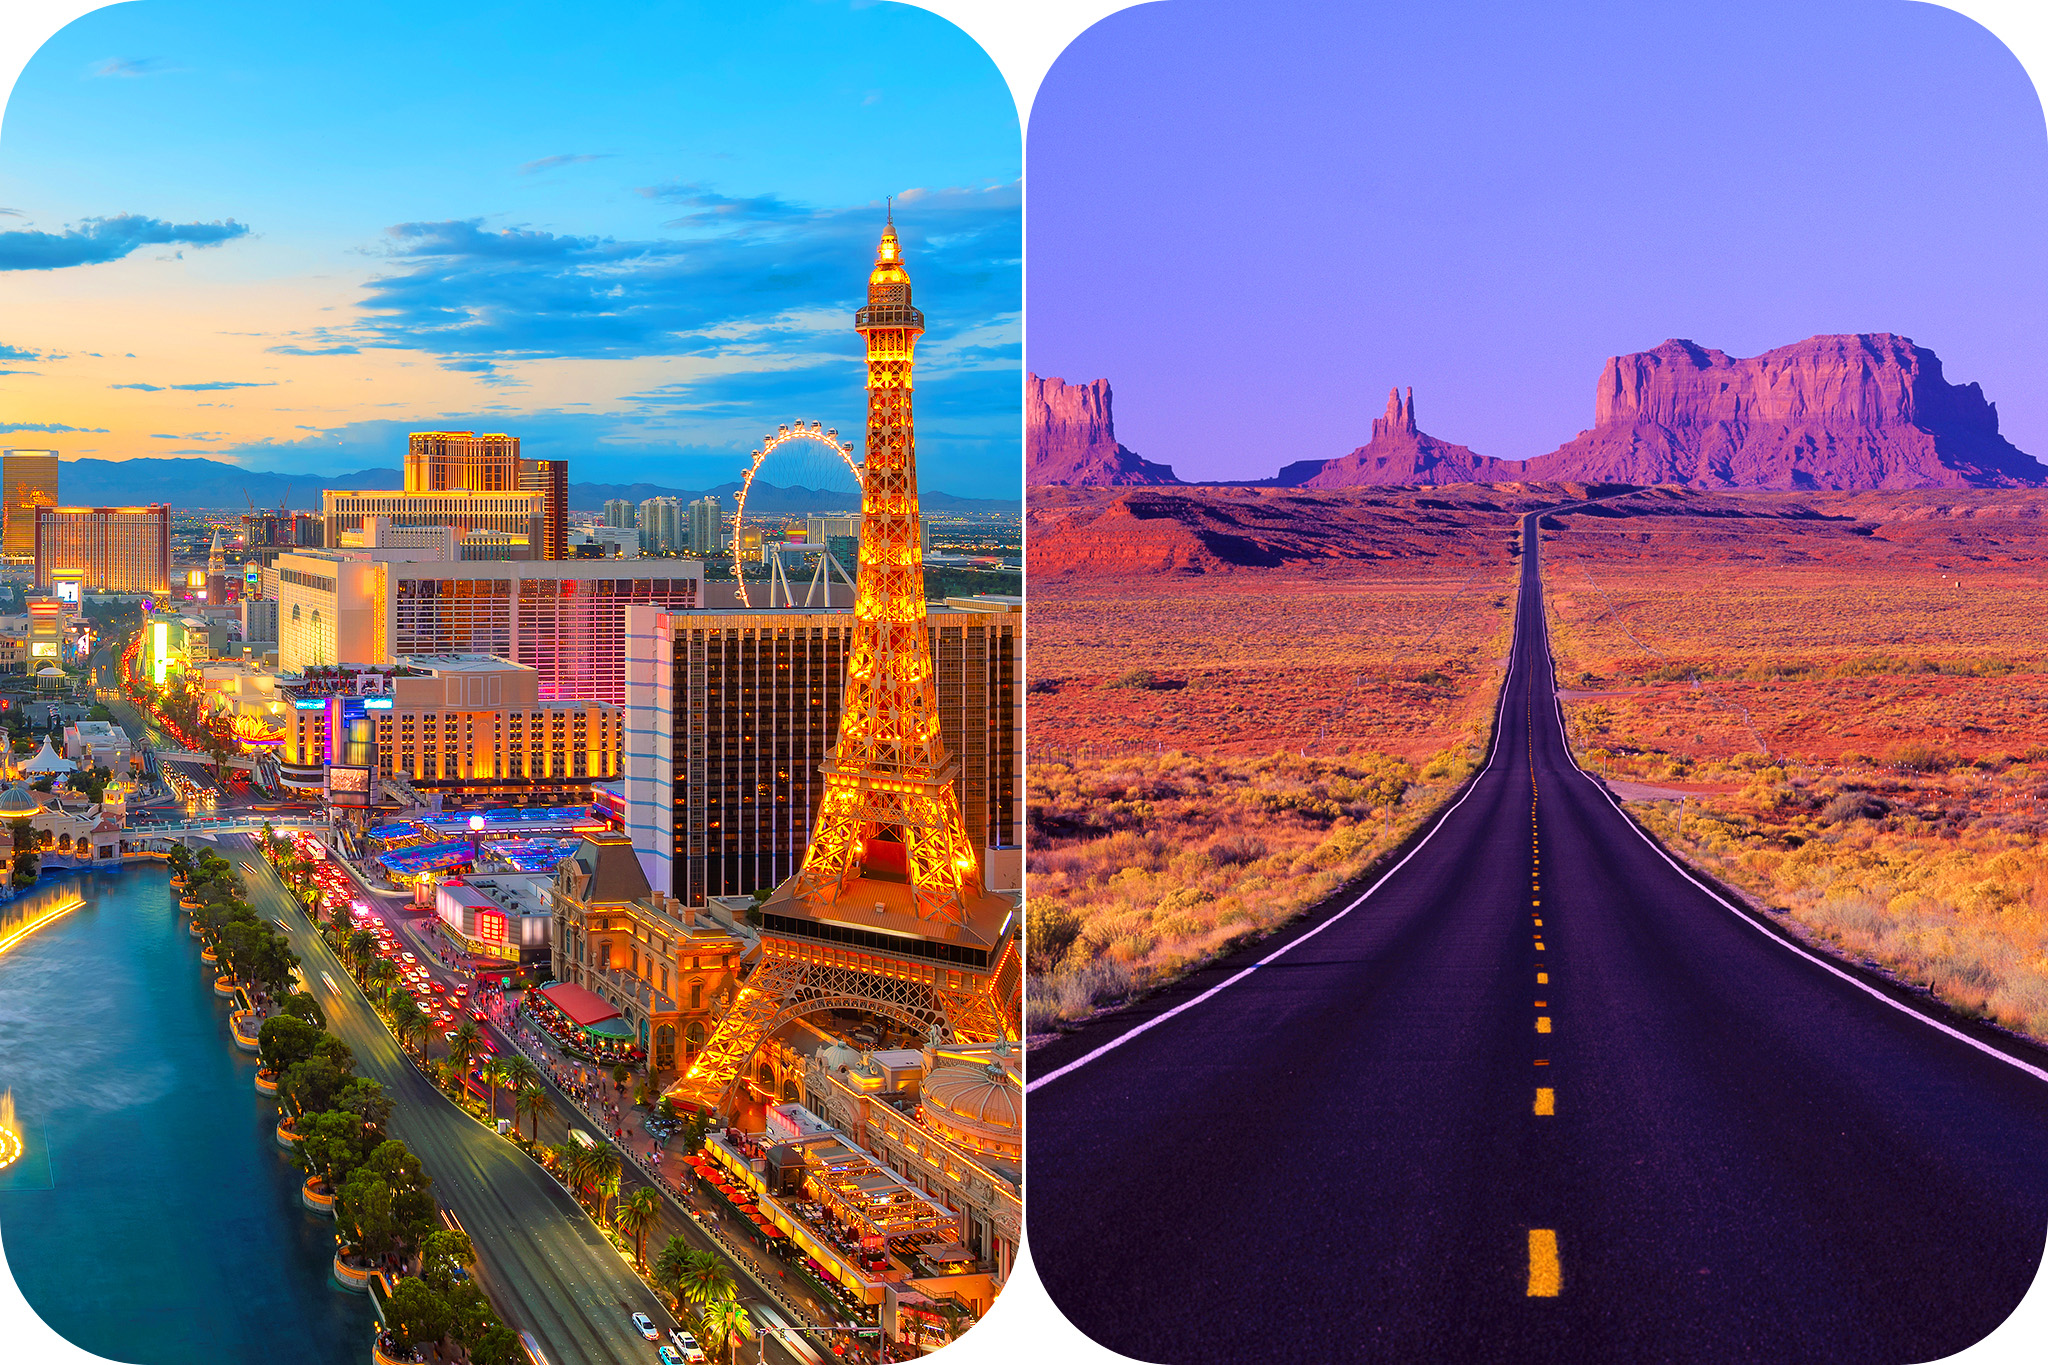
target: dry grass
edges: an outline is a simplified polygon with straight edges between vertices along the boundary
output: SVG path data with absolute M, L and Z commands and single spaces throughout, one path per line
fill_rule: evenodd
M 1058 526 L 1033 542 L 1029 886 L 1030 1032 L 1037 1037 L 1157 985 L 1306 910 L 1364 871 L 1433 811 L 1485 749 L 1507 643 L 1516 562 L 1509 553 L 1517 493 L 1431 501 L 1183 490 L 1127 515 L 1107 496 L 1070 497 L 1034 514 Z M 1134 527 L 1155 539 L 1257 535 L 1262 563 L 1205 562 L 1203 571 L 1130 569 L 1118 546 Z M 1185 565 L 1194 551 L 1141 561 Z
M 1031 1034 L 1045 1034 L 1263 934 L 1326 898 L 1413 832 L 1478 763 L 1486 743 L 1485 726 L 1418 768 L 1378 753 L 1324 758 L 1282 753 L 1263 758 L 1140 755 L 1097 763 L 1033 765 L 1030 854 Z
M 1630 810 L 1676 853 L 1786 915 L 1808 937 L 1930 989 L 1952 1007 L 2048 1041 L 2048 782 L 2048 535 L 2043 494 L 1840 495 L 1802 500 L 1837 520 L 1784 521 L 1788 498 L 1703 498 L 1712 515 L 1574 519 L 1544 544 L 1554 647 L 1566 696 L 1572 743 L 1587 765 L 1614 776 L 1675 784 L 1694 792 L 1682 832 L 1673 801 L 1630 801 Z

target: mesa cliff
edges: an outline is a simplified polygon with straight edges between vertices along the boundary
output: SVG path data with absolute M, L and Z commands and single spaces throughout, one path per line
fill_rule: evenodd
M 1130 486 L 1178 484 L 1170 466 L 1148 462 L 1119 444 L 1115 436 L 1110 383 L 1104 378 L 1083 385 L 1029 374 L 1026 399 L 1027 484 L 1033 486 Z
M 1852 490 L 2033 487 L 2048 484 L 2048 469 L 2000 435 L 1997 410 L 1976 383 L 1950 384 L 1935 353 L 1903 336 L 1875 333 L 1816 336 L 1745 359 L 1683 339 L 1606 360 L 1596 389 L 1594 425 L 1555 450 L 1523 461 L 1488 457 L 1419 430 L 1412 391 L 1393 390 L 1368 443 L 1331 460 L 1293 460 L 1259 485 L 1316 489 L 1519 482 L 1673 485 L 1703 489 Z M 1169 467 L 1142 460 L 1115 442 L 1106 380 L 1079 386 L 1031 377 L 1031 485 L 1101 486 L 1178 483 Z
M 1817 336 L 1743 360 L 1683 339 L 1606 362 L 1596 393 L 1595 425 L 1558 449 L 1520 464 L 1520 477 L 1724 488 L 1831 490 L 2027 486 L 2041 483 L 2048 470 L 2000 436 L 1996 410 L 1976 384 L 1947 383 L 1938 356 L 1908 338 L 1881 333 Z

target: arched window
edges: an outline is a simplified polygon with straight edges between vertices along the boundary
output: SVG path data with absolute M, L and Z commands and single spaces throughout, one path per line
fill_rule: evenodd
M 772 1065 L 764 1060 L 757 1069 L 757 1080 L 761 1087 L 770 1093 L 774 1093 L 774 1075 Z
M 702 1022 L 692 1021 L 686 1026 L 684 1035 L 686 1056 L 692 1059 L 701 1051 L 707 1039 L 707 1032 Z
M 800 1098 L 797 1087 L 793 1079 L 786 1079 L 783 1084 L 781 1097 L 784 1102 L 797 1102 Z
M 663 1024 L 657 1028 L 655 1034 L 654 1063 L 656 1070 L 672 1070 L 675 1065 L 675 1051 L 676 1033 L 673 1025 Z
M 291 615 L 291 619 L 295 624 L 301 620 L 301 605 L 296 603 L 292 606 Z

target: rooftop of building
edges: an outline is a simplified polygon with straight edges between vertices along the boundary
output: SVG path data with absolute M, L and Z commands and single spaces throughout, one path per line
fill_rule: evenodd
M 519 672 L 537 672 L 530 666 L 492 655 L 479 653 L 445 653 L 402 656 L 400 666 L 433 674 L 460 673 L 482 673 L 508 671 Z

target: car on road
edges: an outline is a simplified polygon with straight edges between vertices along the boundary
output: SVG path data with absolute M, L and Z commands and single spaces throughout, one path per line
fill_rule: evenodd
M 684 1357 L 669 1345 L 664 1345 L 659 1348 L 659 1358 L 662 1365 L 685 1365 Z
M 703 1365 L 708 1359 L 694 1336 L 687 1331 L 673 1330 L 670 1334 L 671 1339 L 686 1365 Z
M 652 1321 L 644 1313 L 636 1312 L 631 1315 L 632 1325 L 649 1341 L 657 1341 L 659 1335 Z

